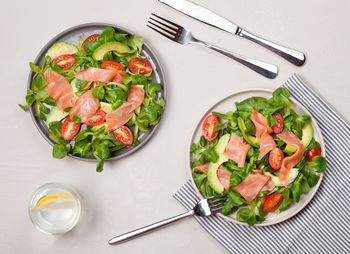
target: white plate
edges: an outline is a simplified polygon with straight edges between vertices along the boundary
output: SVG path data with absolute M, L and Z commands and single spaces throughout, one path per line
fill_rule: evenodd
M 240 91 L 233 94 L 225 98 L 224 98 L 207 110 L 195 128 L 191 140 L 190 145 L 194 142 L 198 142 L 202 134 L 202 123 L 205 117 L 210 113 L 214 111 L 224 113 L 235 110 L 235 102 L 239 102 L 248 98 L 256 96 L 268 98 L 272 97 L 272 90 L 262 89 L 250 89 L 248 90 Z M 278 214 L 276 213 L 271 213 L 267 215 L 265 221 L 253 226 L 266 226 L 275 224 L 286 220 L 290 218 L 302 210 L 311 200 L 317 191 L 321 183 L 324 174 L 319 174 L 320 177 L 318 182 L 309 192 L 302 195 L 300 199 L 299 203 L 294 204 L 286 210 Z M 306 109 L 302 105 L 292 98 L 291 99 L 294 106 L 294 110 L 299 114 L 306 114 L 310 115 L 314 131 L 314 138 L 320 143 L 323 157 L 325 154 L 325 149 L 323 139 L 319 128 L 316 121 Z M 245 225 L 249 225 L 235 219 L 235 214 L 227 216 L 220 213 L 218 215 L 226 219 L 235 223 Z M 189 152 L 188 162 L 189 164 L 189 171 L 193 185 L 196 186 L 192 177 L 190 161 L 191 161 L 191 153 Z M 195 188 L 199 197 L 204 198 L 197 188 Z

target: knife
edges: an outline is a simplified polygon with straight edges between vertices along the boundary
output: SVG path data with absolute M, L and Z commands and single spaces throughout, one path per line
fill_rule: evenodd
M 183 13 L 204 23 L 220 29 L 230 33 L 236 35 L 254 42 L 268 49 L 282 57 L 295 65 L 300 66 L 304 64 L 305 60 L 305 55 L 301 52 L 279 45 L 257 36 L 247 31 L 225 18 L 215 13 L 210 10 L 195 3 L 185 0 L 160 0 L 158 1 L 173 8 Z

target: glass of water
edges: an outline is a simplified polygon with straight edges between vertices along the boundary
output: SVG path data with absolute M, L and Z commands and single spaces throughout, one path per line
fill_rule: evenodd
M 62 234 L 71 230 L 77 223 L 81 215 L 82 207 L 81 199 L 79 193 L 74 189 L 66 184 L 58 183 L 48 183 L 38 188 L 35 192 L 29 204 L 29 213 L 31 220 L 36 227 L 41 231 L 48 234 Z

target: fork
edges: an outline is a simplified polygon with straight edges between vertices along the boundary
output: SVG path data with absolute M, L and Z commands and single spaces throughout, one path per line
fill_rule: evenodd
M 274 78 L 277 76 L 278 70 L 277 66 L 257 60 L 246 57 L 223 49 L 203 41 L 197 39 L 192 35 L 190 31 L 183 27 L 153 13 L 152 12 L 147 25 L 148 27 L 166 37 L 171 40 L 176 42 L 182 45 L 193 44 L 198 44 L 204 46 L 220 53 L 242 64 L 256 72 L 268 78 Z
M 195 205 L 193 209 L 179 215 L 157 222 L 129 232 L 123 234 L 110 239 L 108 243 L 112 245 L 126 241 L 163 226 L 167 225 L 173 222 L 177 221 L 186 217 L 194 215 L 204 217 L 212 215 L 218 212 L 222 209 L 223 205 L 227 198 L 220 198 L 210 197 L 200 201 Z

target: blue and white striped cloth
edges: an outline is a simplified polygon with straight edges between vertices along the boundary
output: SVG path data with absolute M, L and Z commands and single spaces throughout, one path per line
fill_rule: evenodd
M 323 135 L 327 152 L 327 159 L 328 163 L 326 172 L 318 191 L 310 203 L 298 214 L 286 221 L 275 225 L 264 227 L 251 227 L 235 224 L 217 216 L 213 216 L 205 218 L 195 217 L 199 224 L 227 249 L 231 253 L 318 253 L 350 253 L 350 134 L 350 125 L 346 122 L 295 74 L 282 85 L 288 88 L 292 96 L 308 109 L 318 123 Z M 190 181 L 189 181 L 179 189 L 174 196 L 185 208 L 189 209 L 193 207 L 199 199 Z

